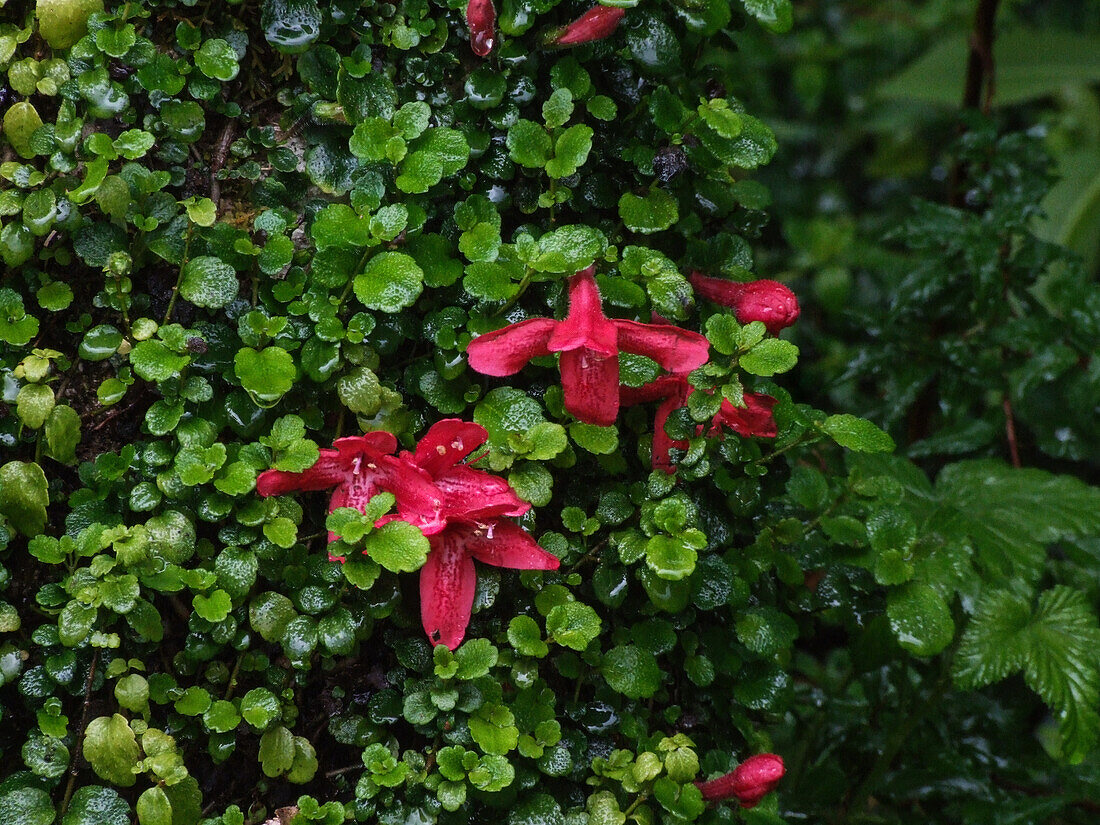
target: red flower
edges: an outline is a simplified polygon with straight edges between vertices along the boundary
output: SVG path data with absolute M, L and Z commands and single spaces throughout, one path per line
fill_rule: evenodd
M 467 23 L 470 30 L 470 41 L 472 52 L 481 57 L 485 57 L 491 52 L 495 43 L 495 31 L 496 11 L 492 0 L 469 0 L 465 14 Z
M 336 486 L 329 508 L 353 507 L 364 513 L 369 499 L 385 490 L 395 495 L 397 512 L 379 519 L 376 526 L 400 519 L 415 525 L 428 537 L 431 550 L 420 572 L 421 613 L 423 626 L 431 641 L 453 649 L 461 643 L 471 614 L 476 585 L 473 559 L 496 566 L 518 569 L 557 569 L 560 560 L 540 547 L 524 530 L 506 518 L 526 513 L 531 505 L 518 497 L 504 479 L 459 463 L 486 441 L 487 433 L 480 425 L 449 418 L 434 424 L 419 442 L 414 453 L 404 452 L 395 457 L 396 439 L 388 433 L 378 432 L 338 439 L 333 449 L 323 448 L 317 463 L 301 474 L 271 469 L 260 474 L 256 490 L 263 496 L 284 494 L 293 490 L 318 490 Z
M 787 286 L 772 280 L 760 280 L 744 283 L 715 278 L 693 271 L 690 276 L 691 283 L 699 294 L 717 303 L 733 308 L 739 323 L 746 324 L 755 321 L 763 322 L 771 334 L 776 335 L 784 328 L 794 323 L 799 316 L 800 310 L 796 296 Z
M 660 376 L 655 381 L 638 388 L 620 387 L 621 403 L 627 406 L 657 400 L 662 400 L 655 415 L 652 454 L 652 467 L 674 473 L 669 451 L 673 448 L 685 450 L 690 446 L 685 440 L 673 440 L 664 429 L 669 413 L 686 405 L 692 388 L 685 375 Z M 696 434 L 718 435 L 724 426 L 745 437 L 776 437 L 777 429 L 772 412 L 777 400 L 765 394 L 746 392 L 744 396 L 745 407 L 736 407 L 725 398 L 709 425 L 701 424 L 696 428 Z
M 555 37 L 549 41 L 549 45 L 564 46 L 572 46 L 603 39 L 611 35 L 616 29 L 625 14 L 625 9 L 600 5 L 596 5 L 569 24 Z
M 434 424 L 418 443 L 415 454 L 402 453 L 401 459 L 428 475 L 441 494 L 440 524 L 429 535 L 431 550 L 420 572 L 421 617 L 424 629 L 433 644 L 442 643 L 452 650 L 461 643 L 470 618 L 476 587 L 476 576 L 473 560 L 500 567 L 551 570 L 559 566 L 558 558 L 541 548 L 530 535 L 505 517 L 523 515 L 531 505 L 519 498 L 504 479 L 459 463 L 485 442 L 488 433 L 479 425 L 454 419 L 446 419 Z
M 399 509 L 410 515 L 409 520 L 421 527 L 437 523 L 442 502 L 439 492 L 425 473 L 392 455 L 398 445 L 394 436 L 387 432 L 372 432 L 364 435 L 340 438 L 334 442 L 333 449 L 322 448 L 318 459 L 311 468 L 299 473 L 273 469 L 262 472 L 257 479 L 257 492 L 262 496 L 282 495 L 294 490 L 311 491 L 335 487 L 328 511 L 343 507 L 351 507 L 363 512 L 372 497 L 383 491 L 393 492 Z M 329 542 L 338 538 L 330 531 Z
M 765 795 L 773 790 L 785 773 L 784 763 L 780 756 L 768 753 L 752 756 L 736 768 L 733 772 L 707 782 L 695 782 L 706 801 L 719 801 L 733 798 L 737 799 L 742 808 L 751 808 L 758 804 Z
M 651 324 L 608 318 L 602 312 L 592 266 L 570 278 L 568 316 L 562 321 L 545 318 L 529 319 L 480 336 L 469 344 L 467 351 L 472 368 L 487 375 L 504 376 L 516 373 L 533 358 L 559 352 L 565 408 L 578 419 L 587 423 L 605 426 L 613 423 L 618 415 L 619 398 L 614 389 L 619 383 L 618 355 L 620 351 L 648 356 L 669 372 L 688 372 L 707 361 L 709 344 L 703 336 L 668 324 Z

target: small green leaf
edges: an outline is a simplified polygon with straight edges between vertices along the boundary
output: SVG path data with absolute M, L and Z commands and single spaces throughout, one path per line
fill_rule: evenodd
M 138 764 L 140 753 L 135 736 L 125 717 L 117 713 L 110 717 L 99 717 L 89 722 L 85 731 L 83 746 L 83 754 L 99 777 L 119 787 L 130 787 L 135 783 L 136 777 L 133 770 Z
M 544 168 L 550 158 L 552 146 L 551 138 L 543 126 L 528 120 L 520 119 L 509 128 L 506 140 L 506 144 L 512 160 L 524 167 L 540 169 Z
M 428 540 L 418 528 L 404 521 L 392 521 L 366 536 L 364 548 L 368 555 L 383 567 L 393 572 L 413 572 L 423 566 L 430 548 Z
M 183 266 L 180 282 L 180 294 L 189 301 L 199 306 L 216 309 L 224 308 L 235 298 L 240 288 L 234 268 L 218 258 L 210 256 L 200 256 L 191 259 Z
M 424 273 L 413 258 L 403 253 L 395 252 L 382 252 L 371 258 L 363 272 L 355 276 L 354 289 L 357 298 L 367 307 L 390 313 L 397 312 L 413 304 L 423 289 Z
M 821 425 L 822 430 L 841 446 L 859 452 L 890 452 L 894 450 L 895 444 L 890 436 L 875 425 L 868 421 L 849 414 L 830 415 Z
M 26 536 L 34 536 L 42 533 L 45 527 L 47 514 L 46 509 L 49 503 L 48 484 L 44 473 L 38 464 L 18 461 L 11 461 L 0 467 L 0 515 L 5 516 L 15 529 Z
M 674 196 L 662 189 L 653 189 L 642 198 L 629 192 L 623 194 L 619 201 L 619 215 L 628 229 L 641 234 L 650 234 L 670 228 L 679 220 L 678 204 Z
M 196 66 L 208 77 L 224 82 L 232 81 L 239 73 L 238 58 L 236 52 L 228 42 L 219 38 L 215 38 L 204 41 L 201 47 L 193 55 Z
M 611 649 L 604 657 L 601 667 L 601 672 L 611 688 L 633 699 L 647 698 L 655 693 L 660 685 L 660 670 L 654 655 L 636 645 L 621 645 Z
M 939 594 L 929 586 L 918 583 L 910 583 L 901 589 L 893 591 L 888 595 L 887 614 L 891 628 L 902 647 L 917 656 L 932 656 L 942 651 L 954 638 L 955 626 L 949 606 Z
M 243 348 L 238 351 L 234 359 L 234 371 L 242 386 L 259 406 L 271 406 L 281 398 L 293 385 L 296 370 L 293 358 L 287 351 L 275 346 L 271 346 L 259 351 L 251 348 Z
M 785 340 L 773 338 L 768 338 L 757 343 L 751 350 L 740 357 L 739 362 L 740 367 L 750 374 L 767 377 L 790 370 L 796 365 L 799 353 L 797 346 Z
M 602 624 L 600 617 L 593 608 L 580 602 L 573 601 L 557 605 L 550 610 L 546 618 L 547 632 L 555 643 L 583 652 L 599 634 Z

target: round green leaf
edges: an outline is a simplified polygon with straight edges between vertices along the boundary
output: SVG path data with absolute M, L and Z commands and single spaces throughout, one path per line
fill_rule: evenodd
M 557 605 L 549 611 L 546 620 L 548 634 L 559 644 L 582 652 L 599 634 L 601 627 L 601 619 L 594 609 L 582 603 L 573 601 Z
M 271 406 L 281 398 L 293 385 L 296 370 L 292 356 L 285 350 L 275 346 L 271 346 L 261 350 L 243 348 L 238 351 L 234 360 L 234 370 L 242 386 L 259 406 Z
M 189 301 L 199 306 L 216 309 L 226 307 L 236 296 L 240 287 L 235 271 L 232 266 L 213 256 L 200 256 L 191 259 L 184 265 L 181 275 L 180 294 Z
M 918 583 L 912 583 L 889 594 L 887 605 L 887 614 L 891 628 L 903 648 L 917 656 L 931 656 L 939 653 L 951 643 L 955 633 L 955 626 L 950 608 L 941 596 L 929 586 Z
M 424 272 L 410 256 L 397 252 L 382 252 L 371 258 L 363 272 L 355 276 L 354 291 L 359 301 L 369 308 L 393 313 L 412 305 L 422 291 Z
M 393 572 L 412 572 L 423 566 L 430 548 L 428 540 L 418 528 L 404 521 L 392 521 L 367 536 L 365 540 L 365 549 L 369 556 L 383 567 Z
M 601 672 L 611 688 L 633 699 L 646 698 L 653 695 L 660 685 L 660 671 L 654 655 L 634 645 L 621 645 L 612 649 L 605 655 L 601 668 Z

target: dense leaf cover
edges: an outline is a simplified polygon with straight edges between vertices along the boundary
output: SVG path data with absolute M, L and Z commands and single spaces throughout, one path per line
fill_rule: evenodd
M 860 391 L 809 391 L 832 415 L 791 397 L 800 341 L 815 349 L 836 333 L 815 319 L 803 334 L 795 292 L 755 271 L 754 250 L 768 243 L 770 191 L 754 177 L 779 148 L 749 66 L 777 42 L 805 45 L 786 0 L 647 3 L 271 0 L 218 3 L 8 0 L 1 25 L 0 222 L 0 818 L 21 825 L 244 825 L 284 812 L 302 822 L 588 825 L 811 821 L 994 822 L 1000 811 L 1086 822 L 1100 786 L 1100 632 L 1095 613 L 1100 491 L 1055 466 L 1012 468 L 1000 439 L 1004 402 L 1035 435 L 1024 450 L 1082 462 L 1094 445 L 1087 416 L 1069 439 L 1048 415 L 1051 374 L 1069 415 L 1090 386 L 1098 299 L 1082 265 L 1031 232 L 1048 169 L 1032 138 L 971 122 L 957 155 L 969 192 L 963 204 L 922 203 L 891 228 L 906 263 L 883 253 L 894 302 L 858 308 L 874 344 L 845 342 Z M 897 438 L 913 457 L 963 456 L 923 468 L 892 453 Z M 1078 311 L 1057 296 L 1081 288 Z

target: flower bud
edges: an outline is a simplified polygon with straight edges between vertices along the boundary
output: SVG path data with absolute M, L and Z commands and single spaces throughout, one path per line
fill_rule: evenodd
M 625 9 L 600 5 L 596 5 L 571 23 L 556 37 L 550 41 L 549 45 L 564 46 L 572 46 L 603 39 L 612 34 L 625 14 Z
M 496 11 L 492 0 L 469 0 L 466 10 L 466 19 L 470 32 L 470 41 L 472 52 L 481 57 L 485 57 L 491 52 L 495 43 L 495 33 Z
M 772 280 L 761 280 L 743 283 L 705 276 L 701 273 L 693 271 L 689 278 L 697 293 L 717 303 L 733 308 L 739 323 L 746 324 L 756 321 L 763 322 L 771 334 L 776 335 L 784 328 L 794 323 L 800 315 L 800 309 L 796 296 L 787 286 Z
M 719 801 L 736 799 L 743 808 L 751 808 L 758 804 L 763 797 L 775 788 L 785 772 L 784 763 L 780 756 L 768 753 L 752 756 L 730 773 L 707 782 L 695 782 L 705 801 Z

